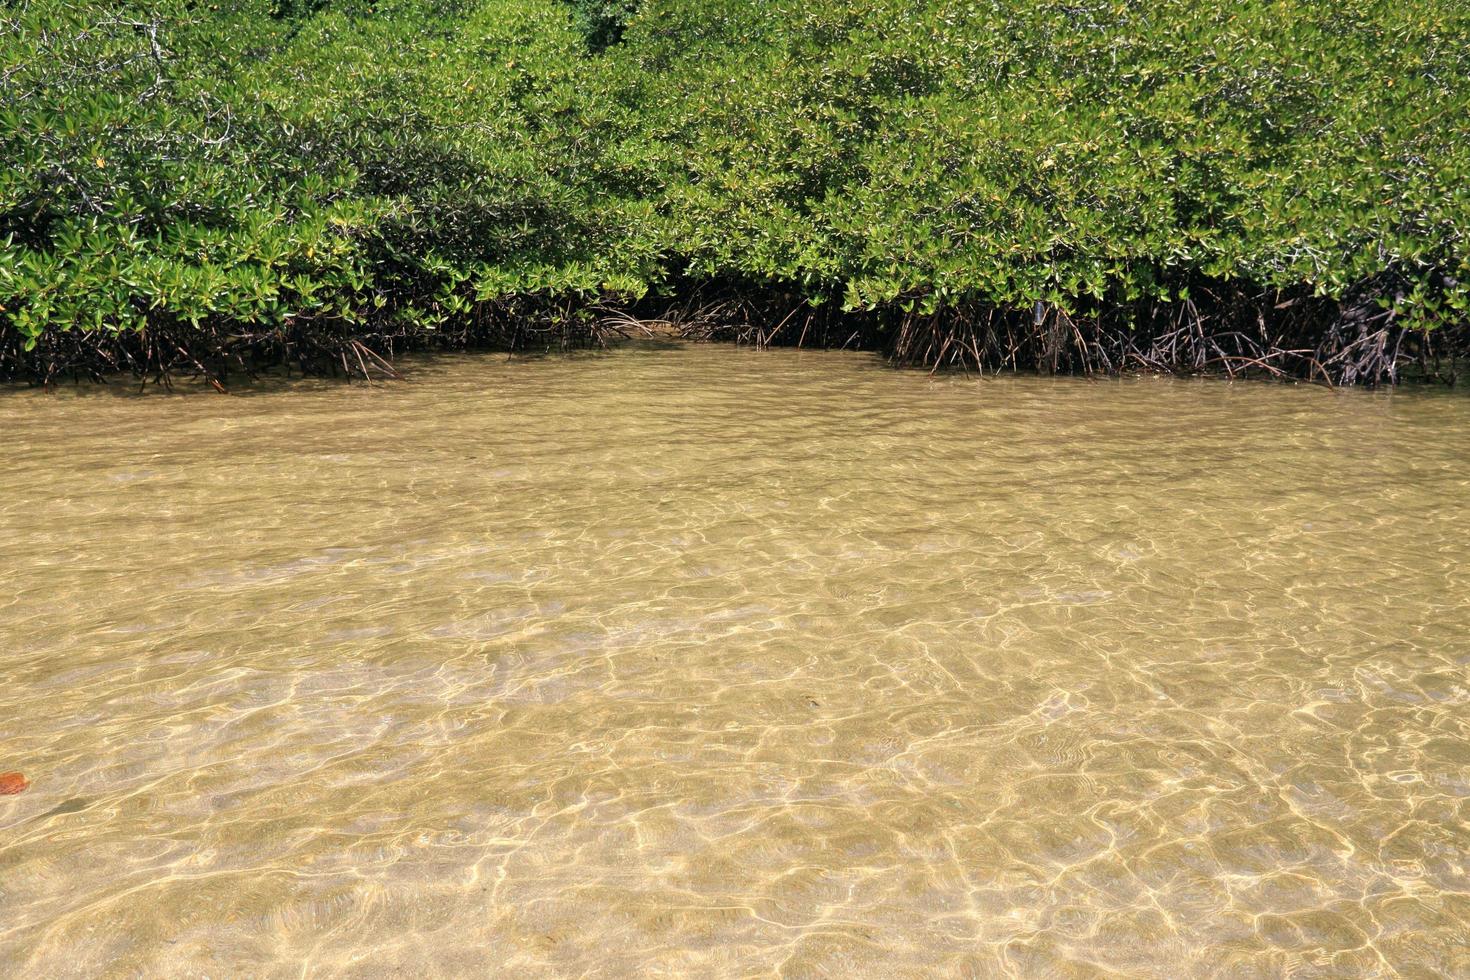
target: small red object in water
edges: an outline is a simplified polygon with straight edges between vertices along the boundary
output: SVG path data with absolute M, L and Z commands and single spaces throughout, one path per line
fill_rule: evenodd
M 20 772 L 5 772 L 0 774 L 0 795 L 12 795 L 20 793 L 27 789 L 30 784 L 28 779 Z

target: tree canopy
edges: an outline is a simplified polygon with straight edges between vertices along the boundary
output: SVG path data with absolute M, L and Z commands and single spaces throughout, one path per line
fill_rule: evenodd
M 12 375 L 113 344 L 113 367 L 149 365 L 173 348 L 210 373 L 244 350 L 340 352 L 344 343 L 432 342 L 436 336 L 502 342 L 531 322 L 560 337 L 595 308 L 720 286 L 857 318 L 893 346 L 920 321 L 937 336 L 964 334 L 981 363 L 978 317 L 1149 333 L 1188 310 L 1203 332 L 1294 318 L 1284 333 L 1341 334 L 1336 347 L 1465 325 L 1470 309 L 1470 139 L 1470 8 L 1456 0 L 1342 5 L 1310 0 L 1082 0 L 1064 5 L 1028 0 L 273 0 L 204 4 L 188 0 L 26 0 L 0 10 L 0 363 Z

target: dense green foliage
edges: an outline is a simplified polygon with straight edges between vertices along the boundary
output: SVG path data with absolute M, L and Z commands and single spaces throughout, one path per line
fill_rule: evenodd
M 248 2 L 23 0 L 0 11 L 0 361 L 9 373 L 192 366 L 213 374 L 268 358 L 348 367 L 400 343 L 524 343 L 528 331 L 563 340 L 589 328 L 592 309 L 697 293 L 746 295 L 793 323 L 857 323 L 865 338 L 913 359 L 1117 368 L 1135 362 L 1175 370 L 1253 362 L 1350 380 L 1381 380 L 1434 336 L 1463 333 L 1470 305 L 1470 7 L 1458 0 L 1342 5 L 1310 0 L 1083 0 L 1064 6 L 1029 0 L 512 0 L 255 0 Z
M 603 51 L 610 45 L 620 42 L 628 24 L 639 7 L 639 0 L 568 0 L 575 12 L 577 20 L 590 50 L 597 52 Z

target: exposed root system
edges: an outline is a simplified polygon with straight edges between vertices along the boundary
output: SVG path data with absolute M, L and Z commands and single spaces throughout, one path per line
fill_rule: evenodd
M 793 346 L 880 351 L 896 365 L 942 369 L 1112 375 L 1135 372 L 1309 381 L 1333 386 L 1394 384 L 1409 379 L 1453 384 L 1470 355 L 1470 325 L 1459 323 L 1424 332 L 1399 326 L 1393 308 L 1368 297 L 1336 301 L 1302 293 L 1256 292 L 1204 284 L 1177 302 L 1100 305 L 1092 311 L 1072 313 L 1040 304 L 1031 310 L 1009 310 L 977 304 L 931 312 L 843 312 L 833 303 L 813 306 L 798 295 L 757 289 L 692 289 L 672 303 L 650 300 L 630 306 L 592 306 L 541 299 L 478 304 L 468 314 L 431 329 L 299 319 L 272 330 L 158 320 L 139 332 L 79 331 L 49 333 L 29 352 L 12 333 L 0 339 L 0 379 L 44 384 L 127 375 L 166 386 L 180 378 L 202 379 L 222 391 L 232 377 L 249 377 L 268 369 L 361 380 L 399 377 L 391 359 L 407 351 L 482 349 L 540 351 L 600 346 L 619 339 L 662 337 L 732 341 L 758 346 Z
M 1107 375 L 1136 372 L 1310 381 L 1330 385 L 1386 385 L 1410 379 L 1452 384 L 1470 354 L 1470 325 L 1462 323 L 1424 332 L 1397 325 L 1394 311 L 1371 299 L 1328 300 L 1305 293 L 1259 292 L 1204 286 L 1192 290 L 1194 297 L 1167 304 L 1114 305 L 1075 315 L 1040 304 L 1028 312 L 966 305 L 933 313 L 846 314 L 792 300 L 758 302 L 731 297 L 687 303 L 663 315 L 688 338 L 738 341 L 758 346 L 788 345 L 879 350 L 903 366 Z

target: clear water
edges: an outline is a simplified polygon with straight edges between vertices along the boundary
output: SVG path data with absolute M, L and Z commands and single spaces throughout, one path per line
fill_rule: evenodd
M 1255 384 L 939 377 L 890 370 L 866 355 L 638 345 L 612 353 L 531 361 L 469 356 L 414 364 L 408 382 L 371 388 L 299 382 L 216 397 L 76 389 L 0 395 L 0 770 L 23 770 L 32 788 L 0 802 L 0 960 L 12 976 L 256 975 L 757 976 L 1470 976 L 1470 397 L 1422 392 L 1377 394 Z

